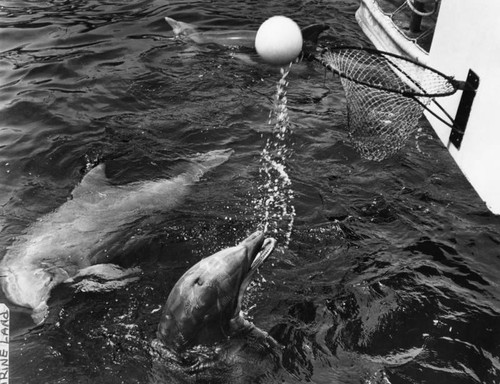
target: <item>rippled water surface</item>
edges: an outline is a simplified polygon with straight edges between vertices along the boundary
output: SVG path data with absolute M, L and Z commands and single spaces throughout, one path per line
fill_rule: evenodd
M 0 244 L 3 253 L 30 225 L 68 200 L 87 169 L 97 162 L 105 162 L 110 183 L 117 185 L 174 176 L 181 160 L 213 149 L 234 148 L 231 160 L 206 174 L 178 208 L 139 219 L 126 229 L 113 247 L 115 261 L 124 267 L 138 266 L 143 270 L 140 279 L 122 288 L 105 292 L 79 292 L 65 285 L 52 292 L 49 316 L 43 325 L 34 328 L 28 311 L 11 305 L 11 383 L 253 382 L 272 383 L 498 383 L 500 379 L 500 218 L 490 214 L 422 119 L 420 137 L 411 139 L 403 153 L 381 163 L 362 160 L 348 141 L 344 94 L 339 80 L 311 61 L 294 64 L 288 77 L 287 104 L 291 131 L 286 135 L 286 169 L 295 217 L 289 243 L 286 248 L 286 227 L 277 226 L 278 249 L 263 267 L 246 301 L 247 315 L 285 347 L 271 354 L 254 345 L 222 343 L 228 354 L 216 356 L 220 362 L 194 375 L 170 365 L 155 365 L 151 348 L 163 303 L 176 280 L 194 263 L 214 251 L 233 244 L 262 224 L 263 164 L 262 151 L 273 136 L 273 126 L 267 122 L 281 72 L 261 62 L 254 52 L 176 40 L 164 16 L 196 24 L 202 29 L 255 29 L 270 15 L 287 14 L 303 26 L 318 22 L 330 25 L 321 42 L 368 45 L 354 18 L 357 0 L 269 2 L 265 1 L 51 1 L 0 1 Z

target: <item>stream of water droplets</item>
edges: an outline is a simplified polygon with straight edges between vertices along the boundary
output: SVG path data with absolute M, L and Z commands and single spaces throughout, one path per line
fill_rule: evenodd
M 286 68 L 281 68 L 281 78 L 277 84 L 273 107 L 270 112 L 269 125 L 273 125 L 272 135 L 267 141 L 261 153 L 261 165 L 260 170 L 263 180 L 259 187 L 260 197 L 257 207 L 261 215 L 261 224 L 264 231 L 271 234 L 288 246 L 293 226 L 295 215 L 295 209 L 292 203 L 294 197 L 290 178 L 287 172 L 286 162 L 290 155 L 290 150 L 287 145 L 291 131 L 289 120 L 287 105 L 286 89 L 288 85 L 286 78 L 290 71 L 292 63 Z

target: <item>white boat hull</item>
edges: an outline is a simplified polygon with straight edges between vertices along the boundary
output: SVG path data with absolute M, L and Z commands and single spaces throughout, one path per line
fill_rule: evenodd
M 430 53 L 426 52 L 411 40 L 407 39 L 390 18 L 381 12 L 375 0 L 363 0 L 356 16 L 361 27 L 377 49 L 405 56 L 427 65 L 459 80 L 466 80 L 469 70 L 473 71 L 478 75 L 480 83 L 475 96 L 462 140 L 458 148 L 450 138 L 452 129 L 426 110 L 425 114 L 433 128 L 475 190 L 493 213 L 500 214 L 500 125 L 499 121 L 500 103 L 500 26 L 498 17 L 500 13 L 500 2 L 496 0 L 469 1 L 461 0 L 442 0 L 432 42 Z M 436 99 L 452 117 L 456 116 L 462 94 L 460 90 L 453 95 Z M 430 107 L 434 112 L 442 116 L 438 109 Z

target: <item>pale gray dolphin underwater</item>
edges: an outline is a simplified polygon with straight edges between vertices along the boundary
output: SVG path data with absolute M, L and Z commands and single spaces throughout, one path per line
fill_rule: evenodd
M 32 316 L 35 322 L 39 323 L 44 320 L 48 310 L 47 303 L 52 289 L 57 285 L 74 277 L 85 269 L 98 264 L 110 262 L 115 255 L 112 249 L 123 234 L 120 230 L 142 217 L 146 217 L 155 211 L 167 210 L 179 205 L 189 191 L 190 186 L 201 178 L 204 173 L 228 160 L 233 151 L 229 149 L 213 151 L 190 158 L 186 171 L 172 178 L 137 182 L 118 186 L 110 184 L 106 178 L 103 164 L 97 166 L 87 173 L 72 193 L 72 197 L 53 212 L 44 216 L 30 226 L 25 233 L 13 242 L 0 263 L 1 285 L 6 297 L 14 304 L 33 309 Z
M 234 247 L 224 249 L 202 260 L 189 269 L 177 282 L 173 288 L 164 306 L 157 332 L 157 337 L 165 347 L 177 351 L 181 351 L 194 345 L 212 343 L 225 337 L 240 333 L 252 333 L 253 336 L 262 337 L 271 345 L 278 344 L 267 333 L 257 328 L 243 317 L 241 310 L 242 300 L 246 290 L 259 266 L 267 259 L 274 249 L 276 242 L 273 238 L 265 238 L 263 233 L 259 231 L 251 235 Z
M 198 44 L 216 44 L 228 47 L 242 47 L 255 49 L 255 39 L 257 31 L 247 30 L 225 30 L 199 31 L 195 25 L 175 20 L 169 17 L 165 17 L 166 22 L 171 26 L 175 36 L 178 38 L 186 38 Z M 317 44 L 318 36 L 330 26 L 322 24 L 314 24 L 301 29 L 304 42 L 303 50 L 303 54 L 307 55 L 311 54 L 311 49 L 310 44 Z

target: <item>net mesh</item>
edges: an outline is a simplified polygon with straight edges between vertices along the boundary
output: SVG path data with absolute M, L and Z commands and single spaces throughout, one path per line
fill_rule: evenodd
M 404 58 L 378 51 L 363 49 L 341 48 L 323 52 L 321 59 L 324 65 L 340 75 L 347 102 L 347 112 L 349 133 L 354 146 L 365 159 L 380 161 L 387 158 L 398 152 L 416 130 L 425 105 L 429 103 L 433 97 L 453 94 L 456 90 L 451 79 L 432 69 Z

